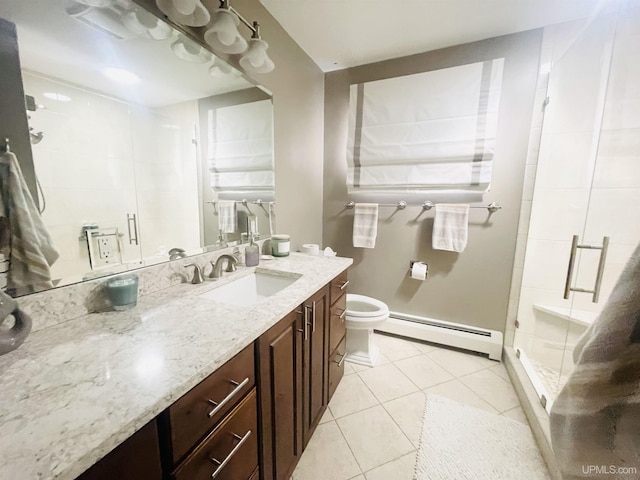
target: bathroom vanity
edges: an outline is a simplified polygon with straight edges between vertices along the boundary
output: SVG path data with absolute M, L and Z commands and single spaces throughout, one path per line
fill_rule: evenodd
M 139 297 L 138 306 L 128 311 L 85 315 L 33 333 L 21 348 L 0 358 L 0 381 L 4 387 L 0 407 L 0 448 L 4 460 L 0 466 L 0 478 L 83 479 L 159 479 L 194 480 L 201 478 L 287 480 L 322 416 L 342 374 L 344 350 L 343 308 L 346 274 L 352 259 L 294 254 L 262 264 L 257 271 L 297 278 L 290 286 L 246 308 L 206 297 L 207 292 L 253 273 L 256 268 L 242 268 L 218 281 L 195 285 L 183 283 Z

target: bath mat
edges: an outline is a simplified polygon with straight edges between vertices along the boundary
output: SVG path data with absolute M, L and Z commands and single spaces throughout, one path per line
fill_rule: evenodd
M 414 480 L 549 480 L 548 472 L 529 427 L 509 418 L 467 406 L 439 396 L 428 394 L 426 398 L 423 428 L 415 467 Z

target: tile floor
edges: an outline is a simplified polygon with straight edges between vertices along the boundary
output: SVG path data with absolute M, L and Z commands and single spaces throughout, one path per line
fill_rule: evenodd
M 337 389 L 321 422 L 317 428 L 293 475 L 291 480 L 411 480 L 421 431 L 424 403 L 424 393 L 432 393 L 528 424 L 503 364 L 490 360 L 485 356 L 375 333 L 380 352 L 378 366 L 371 368 L 345 363 L 345 375 Z

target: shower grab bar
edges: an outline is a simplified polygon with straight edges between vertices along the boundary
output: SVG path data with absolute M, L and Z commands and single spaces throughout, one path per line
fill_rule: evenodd
M 138 239 L 137 220 L 135 213 L 131 215 L 127 213 L 127 222 L 129 238 L 129 244 L 133 244 L 138 245 L 139 243 Z M 133 222 L 133 237 L 132 232 L 131 226 Z
M 602 246 L 594 245 L 582 245 L 578 244 L 579 239 L 579 235 L 574 235 L 572 239 L 572 243 L 564 291 L 564 299 L 568 299 L 571 291 L 582 293 L 589 293 L 593 294 L 592 299 L 592 303 L 598 303 L 599 297 L 606 259 L 609 243 L 609 236 L 603 236 Z M 594 288 L 592 289 L 587 289 L 575 287 L 571 287 L 572 278 L 575 265 L 576 254 L 578 249 L 600 250 L 600 255 Z
M 471 206 L 468 208 L 477 209 L 487 209 L 491 214 L 503 208 L 495 202 L 491 202 L 489 205 L 483 206 Z M 402 210 L 409 206 L 406 201 L 399 201 L 396 203 L 384 203 L 378 204 L 378 206 L 385 207 L 394 207 L 398 209 Z M 432 201 L 426 201 L 420 204 L 423 210 L 431 210 L 435 205 Z M 353 209 L 355 206 L 355 201 L 350 201 L 345 204 L 345 208 L 349 209 Z

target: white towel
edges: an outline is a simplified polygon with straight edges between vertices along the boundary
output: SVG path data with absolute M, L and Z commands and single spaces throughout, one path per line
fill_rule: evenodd
M 457 252 L 462 252 L 466 246 L 468 235 L 468 219 L 469 205 L 463 204 L 436 204 L 435 209 L 435 216 L 432 237 L 432 245 L 433 249 L 445 250 Z
M 8 279 L 8 288 L 15 288 L 20 289 L 21 293 L 26 293 L 26 287 L 35 291 L 52 286 L 50 267 L 58 259 L 59 255 L 39 213 L 26 184 L 18 162 L 14 154 L 9 152 L 0 156 L 0 184 L 2 188 L 0 199 L 0 216 L 7 218 L 10 231 L 10 257 L 11 263 Z
M 377 234 L 378 212 L 378 204 L 362 203 L 356 203 L 355 206 L 353 232 L 353 246 L 361 248 L 374 248 Z
M 217 205 L 218 213 L 218 224 L 221 233 L 234 233 L 237 229 L 236 201 L 218 201 Z

